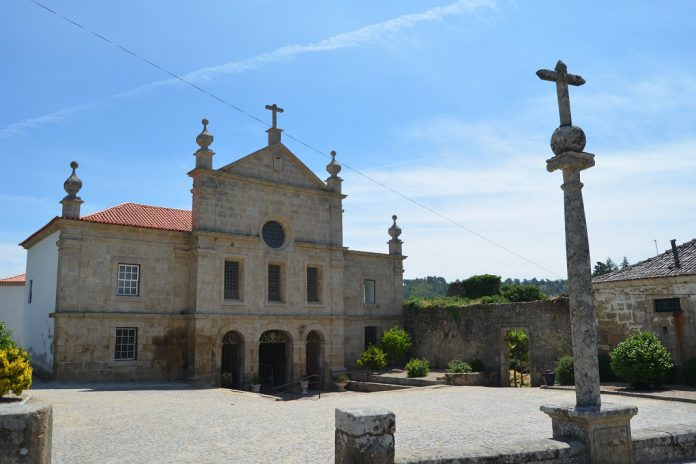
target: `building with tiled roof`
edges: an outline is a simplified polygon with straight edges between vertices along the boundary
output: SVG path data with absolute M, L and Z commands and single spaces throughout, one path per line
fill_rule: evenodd
M 658 336 L 670 351 L 675 362 L 679 364 L 696 355 L 696 238 L 679 245 L 672 239 L 672 247 L 663 253 L 609 273 L 595 277 L 593 281 L 600 350 L 609 351 L 636 329 L 649 330 Z
M 71 163 L 72 173 L 63 185 L 67 194 L 61 201 L 63 212 L 19 244 L 27 250 L 26 286 L 22 306 L 22 334 L 35 368 L 63 380 L 95 380 L 184 379 L 207 384 L 227 383 L 243 388 L 256 376 L 267 389 L 308 376 L 315 383 L 328 381 L 332 376 L 353 366 L 367 343 L 376 343 L 381 332 L 402 322 L 402 260 L 400 232 L 395 220 L 388 232 L 392 237 L 384 254 L 349 250 L 343 243 L 341 167 L 333 157 L 326 169 L 330 176 L 323 182 L 281 142 L 281 129 L 270 127 L 267 146 L 247 156 L 213 169 L 212 137 L 204 120 L 203 130 L 196 139 L 195 166 L 188 174 L 192 180 L 192 206 L 190 210 L 126 203 L 82 216 L 82 200 L 78 195 L 82 185 L 76 161 Z
M 8 328 L 12 331 L 14 340 L 19 343 L 22 343 L 23 323 L 23 316 L 22 312 L 25 289 L 25 274 L 21 274 L 9 277 L 0 278 L 0 321 L 4 322 Z

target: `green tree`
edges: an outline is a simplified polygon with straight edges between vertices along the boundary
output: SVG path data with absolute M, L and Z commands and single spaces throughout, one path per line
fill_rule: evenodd
M 7 326 L 5 322 L 0 321 L 0 350 L 5 349 L 14 348 L 16 345 L 12 337 L 13 333 Z
M 542 292 L 539 287 L 531 285 L 517 285 L 514 284 L 510 285 L 505 285 L 501 286 L 501 294 L 511 302 L 526 302 L 531 301 L 544 300 L 548 298 L 547 295 Z
M 386 355 L 387 360 L 390 365 L 400 365 L 403 361 L 406 354 L 411 347 L 412 342 L 408 333 L 396 325 L 383 333 L 380 343 L 380 347 Z
M 508 333 L 509 359 L 509 366 L 513 371 L 514 386 L 517 387 L 517 373 L 520 372 L 520 386 L 524 386 L 523 373 L 527 368 L 529 357 L 529 342 L 527 334 L 524 330 L 510 330 Z
M 463 281 L 456 280 L 448 286 L 447 296 L 464 296 L 471 299 L 476 299 L 485 296 L 500 295 L 501 277 L 496 275 L 484 274 L 472 276 Z
M 628 261 L 626 256 L 624 256 L 622 261 L 620 265 L 620 268 L 623 269 L 629 266 L 630 265 Z
M 592 276 L 595 277 L 614 271 L 619 268 L 609 256 L 605 262 L 598 261 L 595 265 L 593 271 Z
M 424 278 L 404 279 L 404 299 L 408 299 L 412 297 L 425 298 L 429 298 L 439 296 L 445 296 L 447 292 L 448 284 L 446 280 L 442 277 L 432 276 L 428 276 Z

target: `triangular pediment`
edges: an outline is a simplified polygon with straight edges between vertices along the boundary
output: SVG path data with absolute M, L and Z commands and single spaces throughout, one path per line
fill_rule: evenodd
M 265 147 L 219 169 L 218 171 L 283 184 L 319 190 L 326 190 L 326 184 L 320 179 L 282 143 L 277 143 Z

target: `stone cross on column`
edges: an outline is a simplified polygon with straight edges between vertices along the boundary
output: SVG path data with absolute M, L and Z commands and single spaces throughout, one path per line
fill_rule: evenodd
M 556 82 L 561 126 L 554 131 L 551 140 L 551 147 L 555 156 L 547 160 L 547 171 L 561 170 L 563 175 L 565 230 L 571 333 L 575 374 L 576 404 L 542 406 L 541 410 L 552 418 L 553 438 L 575 437 L 586 444 L 586 462 L 593 464 L 633 464 L 633 454 L 629 419 L 638 412 L 633 406 L 601 404 L 599 372 L 597 354 L 597 333 L 592 286 L 591 266 L 588 237 L 580 176 L 580 171 L 595 166 L 594 155 L 583 151 L 585 146 L 585 136 L 581 128 L 571 125 L 568 85 L 582 85 L 585 81 L 579 76 L 567 74 L 567 68 L 560 60 L 554 71 L 541 70 L 536 73 L 539 78 Z
M 569 96 L 568 85 L 579 86 L 585 84 L 585 80 L 580 76 L 567 73 L 567 67 L 560 59 L 557 63 L 554 71 L 543 69 L 536 72 L 537 76 L 543 80 L 556 82 L 557 95 L 558 101 L 560 121 L 560 126 L 572 126 L 571 117 Z
M 272 111 L 272 128 L 277 128 L 277 113 L 283 113 L 284 111 L 285 110 L 279 107 L 275 104 L 272 105 L 267 105 L 266 104 L 265 109 Z

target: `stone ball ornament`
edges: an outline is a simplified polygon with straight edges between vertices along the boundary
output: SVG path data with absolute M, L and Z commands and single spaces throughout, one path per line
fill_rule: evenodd
M 393 222 L 392 226 L 388 229 L 388 232 L 392 239 L 398 240 L 398 239 L 402 232 L 401 228 L 396 224 L 397 216 L 393 214 L 392 218 Z
M 212 134 L 207 131 L 207 126 L 210 122 L 206 119 L 202 119 L 203 128 L 202 132 L 196 137 L 196 142 L 203 150 L 207 150 L 209 146 L 213 143 L 214 138 Z
M 574 126 L 560 126 L 552 133 L 550 145 L 552 150 L 555 155 L 559 155 L 563 153 L 571 151 L 576 152 L 581 152 L 584 150 L 586 143 L 586 137 L 584 132 L 580 127 Z
M 72 172 L 68 179 L 64 183 L 64 189 L 69 195 L 65 198 L 73 199 L 77 198 L 76 195 L 82 187 L 82 182 L 80 178 L 76 175 L 76 170 L 80 165 L 75 161 L 71 161 L 70 165 Z

